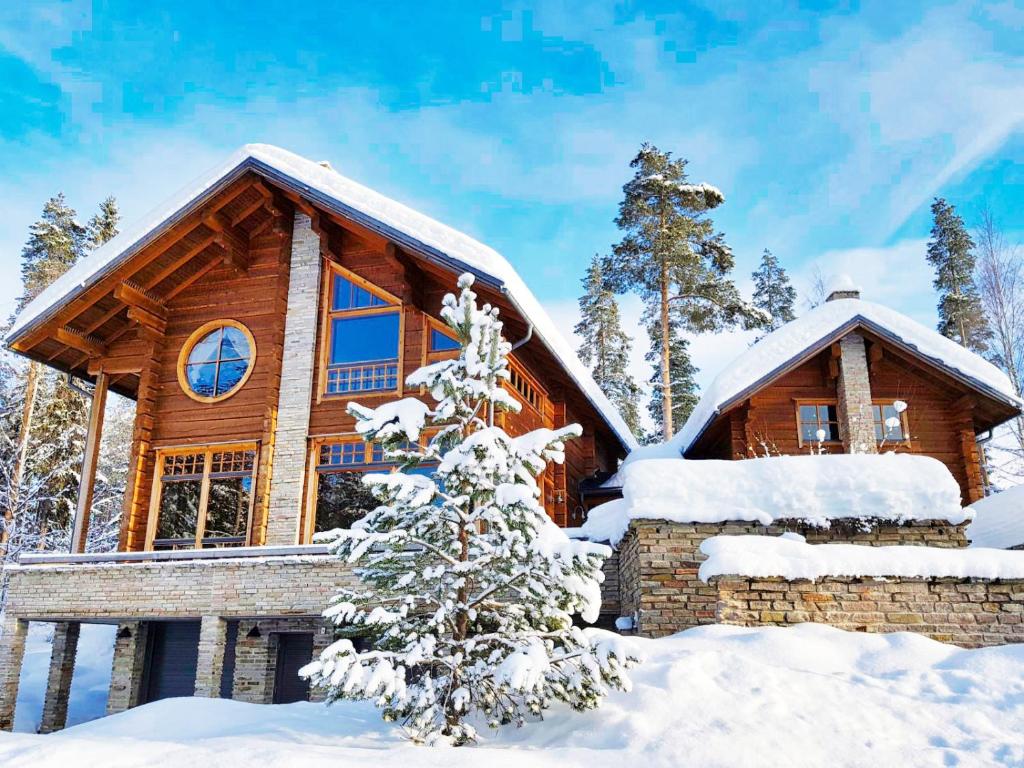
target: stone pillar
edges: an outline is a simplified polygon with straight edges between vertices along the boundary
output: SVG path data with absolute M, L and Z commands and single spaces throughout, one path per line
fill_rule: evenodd
M 316 332 L 318 322 L 321 260 L 319 235 L 314 231 L 309 216 L 296 212 L 292 240 L 285 333 L 278 404 L 266 539 L 266 545 L 292 545 L 299 541 L 299 524 L 306 468 L 309 415 L 315 367 Z
M 334 626 L 332 622 L 323 619 L 317 622 L 313 638 L 312 660 L 317 660 L 325 649 L 333 643 L 334 639 Z M 326 690 L 321 687 L 311 685 L 309 690 L 310 692 L 309 700 L 312 702 L 323 702 L 326 697 Z
M 239 624 L 235 650 L 235 672 L 232 693 L 232 700 L 263 704 L 272 702 L 273 682 L 276 658 L 276 637 L 260 629 L 259 623 L 251 621 L 243 621 Z
M 837 385 L 839 430 L 846 453 L 870 454 L 877 453 L 872 406 L 868 364 L 864 340 L 859 334 L 849 333 L 840 340 L 839 376 Z
M 227 621 L 220 616 L 203 616 L 201 620 L 195 688 L 195 695 L 210 698 L 219 698 L 220 694 L 227 634 Z
M 81 626 L 79 622 L 57 622 L 54 629 L 48 677 L 39 732 L 48 733 L 63 729 L 66 724 L 69 700 Z
M 115 640 L 111 678 L 106 711 L 108 715 L 115 714 L 137 706 L 141 700 L 142 682 L 145 667 L 148 626 L 146 622 L 126 622 L 119 625 Z
M 0 628 L 0 730 L 13 730 L 16 703 L 20 677 L 29 623 L 7 613 Z

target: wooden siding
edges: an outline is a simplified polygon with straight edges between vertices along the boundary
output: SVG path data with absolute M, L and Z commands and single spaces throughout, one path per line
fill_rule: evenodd
M 886 403 L 899 399 L 909 403 L 905 414 L 910 441 L 886 444 L 883 449 L 931 456 L 943 462 L 961 487 L 964 503 L 980 498 L 982 491 L 980 456 L 975 441 L 977 426 L 972 415 L 975 402 L 971 393 L 963 386 L 924 363 L 867 334 L 872 401 Z M 829 348 L 754 393 L 750 398 L 719 417 L 686 456 L 695 459 L 736 459 L 768 455 L 796 455 L 810 452 L 811 446 L 800 446 L 796 409 L 799 401 L 835 402 L 837 396 L 835 370 Z M 826 444 L 825 449 L 831 452 L 843 452 L 841 444 Z

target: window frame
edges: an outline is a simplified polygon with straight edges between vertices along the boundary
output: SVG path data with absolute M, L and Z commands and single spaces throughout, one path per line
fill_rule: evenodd
M 178 357 L 176 369 L 179 386 L 190 399 L 205 404 L 212 404 L 224 401 L 238 393 L 245 385 L 254 371 L 257 359 L 257 348 L 252 332 L 242 323 L 234 319 L 222 318 L 205 323 L 194 330 L 188 337 L 182 346 Z M 187 373 L 188 360 L 195 346 L 212 332 L 228 327 L 236 329 L 244 335 L 250 347 L 250 354 L 247 368 L 241 379 L 228 391 L 220 395 L 204 396 L 194 391 L 188 382 Z M 218 366 L 220 362 L 218 349 Z
M 326 268 L 323 272 L 320 300 L 321 307 L 320 322 L 317 398 L 318 405 L 325 399 L 331 400 L 376 397 L 402 396 L 404 391 L 405 305 L 400 298 L 366 280 L 338 264 L 325 258 Z M 352 391 L 332 393 L 328 391 L 330 360 L 330 349 L 333 320 L 339 318 L 351 318 L 384 314 L 398 314 L 398 340 L 396 388 Z M 383 300 L 387 301 L 390 305 L 353 309 L 332 310 L 332 305 L 334 278 L 336 274 Z
M 260 457 L 260 441 L 242 441 L 238 442 L 156 448 L 154 452 L 154 466 L 144 551 L 152 552 L 156 536 L 165 476 L 163 472 L 164 460 L 168 457 L 180 455 L 202 454 L 204 458 L 203 471 L 201 478 L 199 509 L 198 507 L 194 549 L 203 549 L 202 545 L 208 513 L 209 492 L 212 472 L 213 454 L 223 452 L 254 451 L 253 466 L 251 472 L 251 489 L 249 495 L 246 530 L 242 546 L 249 546 L 252 540 L 253 524 L 253 513 L 257 488 L 256 483 Z
M 311 438 L 307 463 L 306 486 L 306 511 L 302 525 L 302 543 L 312 543 L 315 532 L 318 495 L 318 479 L 321 466 L 319 459 L 322 448 L 326 445 L 359 444 L 364 447 L 364 462 L 355 464 L 337 465 L 337 469 L 323 470 L 330 473 L 357 472 L 364 474 L 372 472 L 388 473 L 397 467 L 397 463 L 384 460 L 377 462 L 373 461 L 374 443 L 365 441 L 356 431 L 329 435 L 323 435 Z M 429 441 L 439 432 L 441 428 L 431 428 L 421 432 L 421 441 Z M 436 466 L 433 462 L 426 466 Z
M 824 406 L 837 408 L 836 438 L 822 441 L 820 445 L 837 446 L 843 446 L 842 438 L 838 435 L 839 431 L 838 410 L 838 398 L 799 398 L 794 400 L 794 408 L 796 432 L 798 441 L 798 447 L 802 448 L 806 445 L 818 445 L 818 440 L 809 442 L 804 439 L 802 431 L 803 422 L 800 411 L 802 406 L 813 406 L 817 407 Z M 821 424 L 820 417 L 817 421 L 820 429 Z
M 902 437 L 898 439 L 889 438 L 883 435 L 882 439 L 876 438 L 876 444 L 887 443 L 893 445 L 910 445 L 911 439 L 907 436 L 910 434 L 909 425 L 907 418 L 909 408 L 897 414 L 901 424 Z M 877 406 L 883 409 L 887 406 L 892 407 L 895 398 L 893 399 L 872 399 L 872 408 Z M 874 427 L 874 411 L 872 410 L 873 424 Z M 882 425 L 884 434 L 884 419 L 883 417 Z M 884 409 L 880 413 L 884 418 Z
M 423 365 L 448 359 L 456 359 L 461 353 L 460 349 L 435 351 L 431 349 L 431 336 L 434 331 L 441 333 L 454 341 L 458 341 L 449 326 L 429 315 L 423 314 L 425 319 L 422 346 L 421 360 Z

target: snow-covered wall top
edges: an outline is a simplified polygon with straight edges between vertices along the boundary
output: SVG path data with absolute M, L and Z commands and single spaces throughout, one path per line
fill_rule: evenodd
M 861 324 L 913 350 L 927 359 L 1011 404 L 1022 405 L 1007 376 L 995 366 L 951 340 L 896 311 L 881 305 L 857 299 L 837 299 L 818 306 L 766 336 L 723 368 L 706 390 L 682 429 L 665 446 L 641 452 L 648 456 L 659 453 L 663 455 L 680 454 L 688 450 L 716 416 L 755 388 L 769 381 L 846 329 Z
M 966 533 L 971 547 L 994 548 L 1004 549 L 1024 545 L 1024 485 L 1012 487 L 976 502 L 969 507 L 976 514 Z
M 753 521 L 767 525 L 777 520 L 795 519 L 826 528 L 835 519 L 944 520 L 957 525 L 971 518 L 971 511 L 960 508 L 960 487 L 942 462 L 927 456 L 889 453 L 878 455 L 855 455 L 851 454 L 787 456 L 731 461 L 707 460 L 653 459 L 630 462 L 621 471 L 623 498 L 593 508 L 579 534 L 596 541 L 620 542 L 633 519 L 657 519 L 679 522 Z
M 988 549 L 956 549 L 915 546 L 892 546 L 878 547 L 850 544 L 808 545 L 799 534 L 784 534 L 780 537 L 758 536 L 720 536 L 707 539 L 701 545 L 701 551 L 709 557 L 700 567 L 699 577 L 706 582 L 712 577 L 731 575 L 758 578 L 779 577 L 792 580 L 799 579 L 814 580 L 828 576 L 847 577 L 962 578 L 1005 579 L 1024 579 L 1024 552 Z
M 71 268 L 24 308 L 9 330 L 6 340 L 9 345 L 29 328 L 123 262 L 181 218 L 204 197 L 251 169 L 279 182 L 289 184 L 314 201 L 334 207 L 344 215 L 351 215 L 427 254 L 433 256 L 454 270 L 471 271 L 497 285 L 534 327 L 534 333 L 555 356 L 627 447 L 635 447 L 636 441 L 616 409 L 608 401 L 538 301 L 508 261 L 495 250 L 454 229 L 343 176 L 332 169 L 282 149 L 264 144 L 247 144 L 220 166 L 186 187 L 156 209 Z

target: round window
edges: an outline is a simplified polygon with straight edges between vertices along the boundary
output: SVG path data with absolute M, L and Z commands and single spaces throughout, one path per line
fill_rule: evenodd
M 191 335 L 182 350 L 178 365 L 179 382 L 185 392 L 191 397 L 202 402 L 215 402 L 231 396 L 243 385 L 251 373 L 255 359 L 255 343 L 249 330 L 239 323 L 228 319 L 204 324 Z

